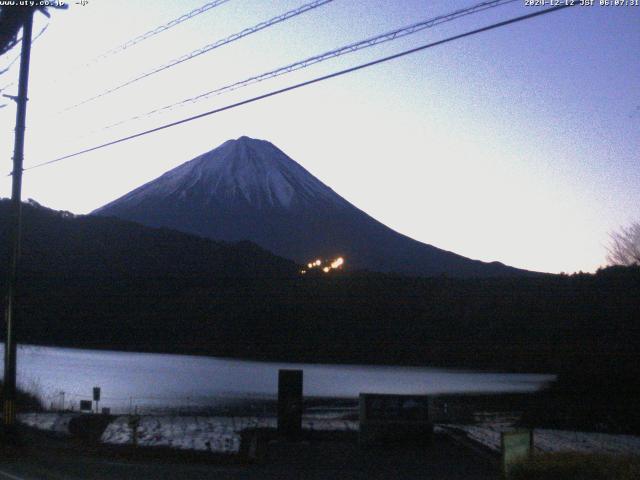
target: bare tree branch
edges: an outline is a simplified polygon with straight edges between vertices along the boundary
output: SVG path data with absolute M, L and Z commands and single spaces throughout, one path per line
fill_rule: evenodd
M 619 231 L 610 234 L 610 241 L 607 250 L 608 250 L 607 261 L 612 265 L 623 265 L 627 266 L 634 265 L 640 265 L 640 223 L 636 222 L 627 227 L 621 227 Z

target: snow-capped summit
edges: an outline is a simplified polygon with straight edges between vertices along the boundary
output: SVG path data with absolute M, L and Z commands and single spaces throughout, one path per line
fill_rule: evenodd
M 130 202 L 136 203 L 145 201 L 151 195 L 155 198 L 171 198 L 178 201 L 185 200 L 196 195 L 210 203 L 220 198 L 261 209 L 268 208 L 287 208 L 313 202 L 326 202 L 338 204 L 345 204 L 344 200 L 332 190 L 314 177 L 302 167 L 269 142 L 243 136 L 235 140 L 229 140 L 213 150 L 203 154 L 166 173 L 156 180 L 146 184 L 113 203 Z M 109 204 L 96 212 L 107 209 L 114 204 Z
M 479 262 L 415 241 L 384 226 L 348 202 L 269 142 L 244 136 L 230 141 L 167 172 L 158 178 L 93 212 L 99 215 L 114 216 L 153 226 L 163 226 L 215 239 L 228 241 L 251 240 L 276 254 L 304 264 L 313 259 L 344 257 L 349 267 L 420 275 L 487 276 L 512 275 L 525 272 L 497 263 Z

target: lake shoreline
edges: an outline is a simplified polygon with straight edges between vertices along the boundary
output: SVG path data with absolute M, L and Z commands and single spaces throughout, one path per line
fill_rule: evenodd
M 93 387 L 102 387 L 102 397 L 99 406 L 127 411 L 136 407 L 231 407 L 239 401 L 256 403 L 276 397 L 278 369 L 301 369 L 304 373 L 304 395 L 309 398 L 355 399 L 361 393 L 384 393 L 429 394 L 532 392 L 545 386 L 554 379 L 553 375 L 521 374 L 426 367 L 406 367 L 373 365 L 299 364 L 279 362 L 260 362 L 203 356 L 48 347 L 33 345 L 20 345 L 18 349 L 18 383 L 21 388 L 38 393 L 46 406 L 61 409 L 78 406 L 80 400 L 90 400 Z

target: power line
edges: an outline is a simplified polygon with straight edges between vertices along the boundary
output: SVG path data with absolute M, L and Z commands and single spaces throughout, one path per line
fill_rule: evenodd
M 0 71 L 0 75 L 5 73 L 7 71 L 14 65 L 16 61 L 20 59 L 21 55 L 22 54 L 18 54 L 1 70 Z M 37 35 L 35 35 L 31 42 L 32 47 L 33 46 L 40 36 L 43 35 L 48 28 L 49 27 L 49 23 L 48 23 L 44 25 L 44 26 Z M 23 41 L 21 37 L 18 41 L 19 42 Z
M 0 72 L 0 76 L 6 73 L 10 70 L 17 60 L 21 58 L 21 54 L 19 54 L 11 60 Z M 31 45 L 33 46 L 40 36 L 43 35 L 49 26 L 48 22 L 32 40 Z M 14 80 L 0 87 L 0 93 L 1 93 L 12 86 L 17 82 Z M 8 104 L 2 104 L 0 107 L 1 108 L 8 106 Z M 19 42 L 22 40 L 21 38 L 17 41 Z
M 9 71 L 11 67 L 15 64 L 16 61 L 20 59 L 21 55 L 19 54 L 18 54 L 4 67 L 0 70 L 0 75 L 2 75 Z
M 0 75 L 2 75 L 9 71 L 15 63 L 22 56 L 19 54 L 13 58 L 1 71 L 0 69 Z M 49 23 L 47 23 L 36 36 L 32 39 L 31 44 L 33 46 L 40 36 L 43 35 L 49 26 Z M 15 84 L 15 81 L 11 81 L 11 82 L 7 84 L 0 88 L 0 93 L 6 89 Z
M 372 61 L 299 83 L 231 104 L 160 126 L 85 149 L 34 165 L 25 169 L 30 170 L 48 165 L 127 141 L 202 118 L 218 113 L 252 103 L 313 84 L 344 75 L 399 58 L 437 46 L 470 36 L 488 31 L 577 5 L 569 3 L 562 5 L 541 10 L 525 15 L 516 17 L 480 28 L 417 47 Z
M 201 14 L 225 3 L 230 0 L 214 0 L 199 7 L 183 15 L 144 33 L 130 40 L 99 55 L 90 60 L 88 64 L 93 63 L 123 51 L 145 40 L 165 31 Z
M 229 1 L 230 0 L 215 0 L 204 5 L 168 22 L 138 36 L 93 58 L 82 64 L 77 66 L 70 71 L 67 71 L 65 76 L 68 77 L 73 75 L 84 68 L 88 68 L 104 59 L 124 51 L 129 48 L 162 32 L 166 31 L 175 26 L 183 22 L 195 17 Z M 57 83 L 61 79 L 55 79 L 53 83 Z
M 18 44 L 22 42 L 22 37 L 18 38 L 18 33 L 22 29 L 24 18 L 34 12 L 40 12 L 49 18 L 50 16 L 48 9 L 60 9 L 65 10 L 69 6 L 61 2 L 59 3 L 52 1 L 43 2 L 26 0 L 21 2 L 2 2 L 10 5 L 0 6 L 0 56 L 4 55 Z
M 17 54 L 1 71 L 0 69 L 0 75 L 4 74 L 6 72 L 14 65 L 16 61 L 20 59 L 21 55 Z M 40 36 L 46 31 L 49 26 L 48 22 L 41 30 L 33 39 L 31 43 L 33 45 Z M 19 42 L 22 40 L 21 38 L 17 41 Z
M 25 13 L 27 10 L 23 8 L 22 9 L 5 7 L 0 7 L 0 56 L 5 54 L 14 48 L 23 38 L 18 38 L 18 34 L 23 24 L 23 20 Z
M 491 1 L 485 1 L 468 8 L 458 10 L 448 14 L 439 16 L 403 27 L 354 43 L 349 44 L 261 74 L 205 92 L 196 96 L 187 98 L 182 100 L 117 122 L 102 128 L 106 130 L 131 121 L 137 120 L 182 106 L 235 90 L 308 67 L 318 63 L 403 37 L 462 17 L 500 6 L 515 2 L 517 0 L 495 0 Z
M 315 0 L 309 3 L 291 10 L 238 32 L 181 56 L 161 66 L 148 71 L 123 83 L 111 88 L 62 110 L 64 112 L 74 109 L 89 102 L 97 99 L 119 90 L 136 82 L 199 56 L 220 47 L 267 28 L 280 23 L 333 1 L 334 0 Z

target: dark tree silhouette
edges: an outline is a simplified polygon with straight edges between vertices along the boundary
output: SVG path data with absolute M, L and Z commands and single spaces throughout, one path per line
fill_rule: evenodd
M 607 259 L 610 265 L 622 265 L 627 266 L 636 265 L 640 265 L 640 222 L 634 222 L 628 227 L 621 227 L 619 231 L 611 233 L 609 246 L 607 247 L 608 251 Z

